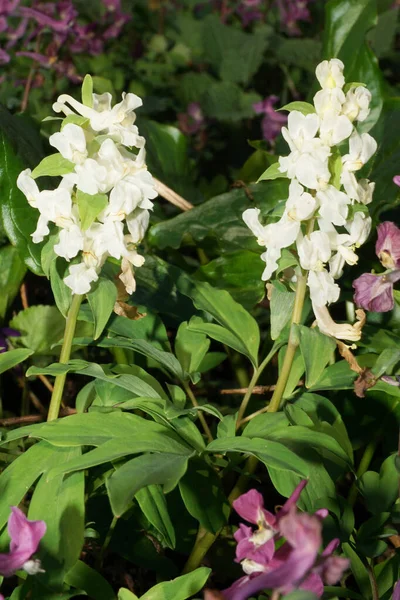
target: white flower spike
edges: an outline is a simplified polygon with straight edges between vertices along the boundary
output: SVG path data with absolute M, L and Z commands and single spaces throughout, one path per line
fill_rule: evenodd
M 40 211 L 37 227 L 32 236 L 34 242 L 39 244 L 49 233 L 49 222 L 54 223 L 59 230 L 58 240 L 54 246 L 54 253 L 68 261 L 80 257 L 80 262 L 70 265 L 69 272 L 64 281 L 74 294 L 87 294 L 96 280 L 104 263 L 109 256 L 121 261 L 121 278 L 128 293 L 133 293 L 135 286 L 133 267 L 141 267 L 145 259 L 137 253 L 137 246 L 144 237 L 149 221 L 149 211 L 153 206 L 152 200 L 157 196 L 152 176 L 147 170 L 145 162 L 144 138 L 139 135 L 134 110 L 142 105 L 142 101 L 135 94 L 123 94 L 121 102 L 113 106 L 111 94 L 92 94 L 92 107 L 84 105 L 68 95 L 61 95 L 53 106 L 55 111 L 66 115 L 61 131 L 50 136 L 50 143 L 61 155 L 71 163 L 71 172 L 65 173 L 65 160 L 61 172 L 62 177 L 59 187 L 54 190 L 40 190 L 29 169 L 22 172 L 18 177 L 17 184 L 31 206 Z

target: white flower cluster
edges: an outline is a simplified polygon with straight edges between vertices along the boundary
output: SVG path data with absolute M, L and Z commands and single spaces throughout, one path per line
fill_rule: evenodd
M 333 59 L 317 65 L 316 75 L 321 87 L 314 97 L 314 106 L 303 104 L 303 113 L 293 109 L 288 118 L 288 127 L 282 128 L 282 133 L 290 148 L 290 155 L 279 158 L 278 171 L 290 178 L 289 195 L 283 215 L 278 222 L 264 226 L 259 222 L 259 209 L 247 209 L 242 218 L 258 239 L 258 243 L 267 249 L 261 257 L 267 264 L 261 279 L 268 281 L 277 269 L 282 249 L 295 246 L 300 266 L 309 273 L 307 281 L 315 314 L 322 312 L 318 309 L 338 300 L 340 289 L 335 280 L 342 275 L 344 264 L 355 265 L 358 259 L 355 250 L 366 241 L 372 225 L 365 206 L 372 201 L 374 184 L 365 179 L 357 180 L 355 173 L 372 157 L 377 147 L 376 141 L 367 133 L 358 134 L 353 122 L 365 120 L 369 113 L 370 92 L 361 85 L 350 86 L 346 94 L 343 89 L 345 82 L 343 74 L 344 65 L 339 59 Z M 348 152 L 342 156 L 339 149 L 347 139 Z
M 137 253 L 136 246 L 143 238 L 149 222 L 149 211 L 153 206 L 151 200 L 157 196 L 151 175 L 147 170 L 145 162 L 144 138 L 140 136 L 135 122 L 136 116 L 133 111 L 142 104 L 141 99 L 133 93 L 124 94 L 121 102 L 112 107 L 112 94 L 106 93 L 99 95 L 90 93 L 90 99 L 84 104 L 67 95 L 61 95 L 53 106 L 55 112 L 65 114 L 60 131 L 50 136 L 49 143 L 60 152 L 43 160 L 40 166 L 50 159 L 54 159 L 52 163 L 60 168 L 57 172 L 41 170 L 40 174 L 58 174 L 63 176 L 57 189 L 40 191 L 35 180 L 35 170 L 26 169 L 18 176 L 17 185 L 26 197 L 30 205 L 40 212 L 36 230 L 32 235 L 33 241 L 39 244 L 49 233 L 49 221 L 59 227 L 59 238 L 53 249 L 57 255 L 69 261 L 79 255 L 82 261 L 71 265 L 64 281 L 74 294 L 84 294 L 90 291 L 91 284 L 98 279 L 100 269 L 109 256 L 122 260 L 120 277 L 129 293 L 133 293 L 135 286 L 133 267 L 140 267 L 145 259 Z

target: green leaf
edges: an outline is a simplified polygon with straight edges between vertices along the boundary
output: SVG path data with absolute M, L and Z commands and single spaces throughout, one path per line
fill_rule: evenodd
M 0 300 L 0 319 L 4 318 L 7 310 L 13 301 L 19 290 L 21 284 L 26 272 L 26 268 L 18 253 L 17 249 L 9 244 L 0 248 L 0 263 L 1 267 L 0 272 L 0 287 L 1 291 Z
M 377 359 L 375 364 L 372 370 L 373 374 L 378 378 L 387 373 L 391 373 L 393 368 L 400 360 L 400 350 L 393 348 L 385 348 L 381 353 Z
M 354 380 L 356 378 L 356 374 L 350 370 L 348 363 L 344 360 L 337 362 L 334 364 L 327 367 L 324 371 L 320 378 L 310 389 L 311 391 L 326 390 L 352 389 Z
M 48 479 L 44 474 L 37 484 L 29 506 L 29 518 L 35 520 L 45 520 L 47 526 L 46 533 L 40 544 L 39 551 L 39 557 L 45 572 L 39 576 L 40 581 L 48 586 L 61 588 L 65 573 L 75 565 L 81 553 L 84 541 L 84 472 L 78 472 L 70 475 L 64 479 L 64 475 Z M 54 461 L 68 461 L 80 455 L 80 448 L 54 448 Z
M 73 172 L 75 167 L 74 163 L 66 159 L 59 153 L 55 153 L 55 154 L 45 157 L 32 172 L 32 177 L 35 179 L 44 176 L 48 176 L 52 177 L 57 176 L 61 176 Z
M 279 442 L 290 448 L 297 453 L 304 446 L 312 447 L 320 451 L 324 457 L 325 452 L 338 458 L 347 467 L 351 466 L 351 460 L 346 451 L 341 446 L 335 438 L 325 433 L 316 431 L 307 427 L 297 426 L 290 426 L 292 427 L 281 428 L 264 435 L 265 438 Z
M 170 518 L 166 500 L 160 485 L 150 485 L 150 486 L 143 488 L 137 492 L 135 498 L 139 505 L 142 512 L 149 521 L 161 535 L 166 545 L 170 548 L 174 548 L 176 543 L 176 538 L 173 524 Z
M 82 589 L 94 600 L 115 600 L 115 593 L 106 579 L 99 573 L 85 563 L 79 560 L 69 572 L 65 575 L 65 583 L 78 589 Z
M 60 453 L 69 456 L 70 449 L 60 449 L 60 452 L 56 452 L 54 447 L 43 441 L 32 446 L 11 463 L 0 475 L 0 493 L 2 498 L 2 502 L 0 508 L 0 527 L 4 526 L 10 514 L 10 506 L 16 505 L 18 506 L 24 497 L 41 474 L 47 472 L 59 463 L 60 459 Z
M 108 198 L 106 194 L 98 194 L 92 195 L 85 193 L 78 189 L 76 195 L 76 201 L 78 206 L 80 222 L 81 222 L 80 226 L 83 231 L 87 230 L 101 212 L 104 210 L 108 203 Z
M 341 186 L 341 175 L 343 167 L 342 157 L 339 151 L 334 149 L 331 155 L 328 160 L 328 164 L 331 175 L 330 184 L 340 190 Z
M 317 596 L 311 592 L 306 591 L 302 590 L 296 590 L 282 597 L 282 600 L 318 600 Z
M 67 318 L 69 309 L 72 301 L 72 290 L 65 284 L 63 280 L 67 273 L 68 266 L 65 260 L 61 260 L 58 256 L 51 262 L 49 275 L 51 287 L 57 307 L 63 316 Z
M 140 600 L 186 600 L 201 590 L 204 586 L 211 572 L 211 569 L 204 567 L 200 567 L 190 573 L 181 576 L 171 581 L 159 583 L 152 588 L 142 596 Z
M 10 322 L 10 326 L 21 332 L 21 337 L 16 339 L 16 343 L 21 344 L 30 349 L 31 353 L 58 355 L 58 349 L 52 350 L 51 346 L 59 341 L 63 336 L 65 324 L 64 318 L 60 314 L 56 307 L 47 305 L 36 305 L 19 312 Z
M 268 437 L 269 433 L 272 433 L 279 429 L 283 429 L 289 426 L 289 422 L 286 416 L 283 412 L 273 413 L 266 412 L 256 416 L 245 426 L 244 435 L 249 438 L 255 437 L 260 438 Z
M 82 104 L 90 108 L 94 107 L 93 106 L 93 81 L 91 75 L 86 74 L 83 81 L 81 90 Z
M 222 490 L 221 481 L 217 474 L 203 460 L 191 460 L 184 476 L 179 480 L 179 487 L 182 498 L 187 510 L 200 524 L 203 528 L 212 533 L 216 533 L 226 524 L 229 513 L 229 506 Z
M 256 304 L 262 300 L 265 294 L 265 283 L 260 279 L 265 265 L 261 259 L 259 253 L 242 250 L 220 256 L 198 269 L 195 274 L 195 278 L 209 283 L 217 288 L 224 289 L 230 293 L 234 300 L 243 305 L 246 309 L 251 310 Z
M 55 363 L 45 368 L 32 367 L 27 371 L 27 376 L 42 374 L 57 376 L 55 375 L 72 372 L 97 378 L 114 384 L 115 385 L 131 391 L 133 396 L 159 398 L 160 394 L 148 383 L 140 375 L 124 374 L 115 374 L 105 365 L 101 366 L 95 363 L 90 363 L 80 360 L 71 360 L 66 364 Z
M 268 35 L 272 32 L 271 28 L 263 27 L 257 29 L 250 34 L 222 23 L 217 15 L 209 15 L 203 22 L 203 46 L 206 60 L 213 66 L 223 80 L 246 84 L 258 69 L 262 61 L 264 52 L 268 43 Z
M 205 334 L 198 333 L 188 330 L 188 322 L 182 322 L 179 327 L 175 341 L 175 352 L 183 370 L 191 374 L 197 372 L 200 365 L 209 348 L 210 343 Z
M 365 83 L 372 95 L 370 107 L 371 111 L 367 118 L 361 125 L 361 131 L 368 131 L 377 122 L 383 106 L 382 76 L 379 69 L 377 60 L 367 43 L 366 37 L 367 33 L 376 23 L 377 17 L 376 0 L 330 0 L 325 7 L 326 14 L 324 36 L 324 56 L 330 59 L 336 57 L 342 60 L 345 66 L 345 76 L 347 81 L 360 81 Z
M 29 268 L 37 274 L 42 274 L 40 259 L 41 245 L 33 243 L 31 235 L 36 228 L 39 212 L 30 206 L 25 196 L 16 186 L 17 178 L 21 171 L 28 167 L 33 168 L 43 155 L 40 136 L 39 132 L 34 129 L 31 123 L 22 118 L 14 117 L 4 108 L 0 106 L 0 142 L 1 146 L 0 159 L 0 217 L 5 231 L 10 241 L 17 249 L 21 257 Z
M 234 123 L 243 119 L 254 117 L 254 104 L 261 100 L 259 94 L 252 92 L 244 92 L 242 88 L 236 83 L 229 81 L 218 81 L 211 84 L 204 95 L 202 101 L 202 107 L 206 116 L 223 122 Z
M 98 346 L 107 348 L 114 347 L 121 347 L 131 349 L 138 352 L 143 355 L 155 360 L 169 371 L 181 381 L 188 379 L 188 375 L 183 370 L 178 360 L 171 352 L 167 352 L 160 350 L 145 340 L 129 340 L 125 338 L 114 337 L 112 338 L 103 338 L 98 342 Z
M 234 301 L 228 292 L 215 289 L 207 283 L 195 282 L 191 289 L 188 285 L 188 282 L 182 279 L 178 281 L 178 287 L 181 292 L 191 297 L 196 308 L 210 313 L 215 320 L 223 327 L 236 337 L 239 343 L 243 348 L 244 352 L 255 366 L 258 364 L 258 351 L 260 339 L 260 334 L 258 326 L 256 322 L 253 318 L 241 305 Z
M 175 127 L 148 120 L 140 120 L 140 128 L 141 134 L 146 138 L 146 161 L 150 172 L 156 177 L 186 199 L 190 201 L 200 200 L 201 196 L 193 183 L 192 166 L 189 157 L 187 137 L 181 131 Z
M 378 514 L 384 511 L 389 511 L 396 500 L 398 493 L 398 475 L 395 463 L 395 454 L 387 458 L 382 464 L 379 474 L 373 471 L 367 471 L 360 479 L 358 483 L 358 487 L 365 501 L 367 507 L 370 512 L 374 514 Z
M 280 178 L 287 178 L 287 176 L 284 172 L 280 171 L 280 167 L 279 162 L 275 162 L 267 168 L 267 169 L 258 179 L 257 183 L 261 181 L 272 180 Z
M 195 242 L 200 242 L 208 236 L 212 238 L 224 252 L 232 252 L 245 249 L 254 251 L 259 254 L 259 247 L 254 236 L 242 219 L 243 212 L 252 205 L 244 189 L 236 189 L 224 194 L 214 197 L 198 206 L 169 220 L 158 223 L 151 228 L 149 234 L 149 241 L 161 249 L 168 247 L 177 248 L 190 236 Z M 261 185 L 250 185 L 248 189 L 254 199 L 254 203 L 261 211 L 261 216 L 265 217 L 270 210 L 275 207 L 279 200 L 287 200 L 289 180 L 284 178 L 266 182 Z M 138 276 L 146 264 L 137 272 Z
M 309 471 L 309 466 L 299 457 L 293 452 L 280 443 L 273 441 L 266 441 L 259 438 L 246 438 L 245 436 L 238 437 L 216 439 L 208 445 L 206 451 L 215 453 L 222 452 L 241 452 L 255 456 L 268 467 L 284 471 L 290 471 L 299 474 L 304 477 L 308 477 Z
M 287 290 L 284 285 L 279 282 L 273 281 L 270 295 L 271 325 L 271 339 L 276 340 L 291 318 L 293 311 L 295 293 Z
M 294 357 L 283 395 L 283 398 L 290 398 L 295 392 L 299 387 L 299 382 L 305 371 L 305 366 L 302 354 L 301 353 L 300 348 L 297 348 Z M 283 371 L 282 370 L 287 348 L 287 346 L 281 348 L 279 352 L 278 357 L 279 372 Z
M 128 508 L 133 498 L 141 488 L 154 484 L 158 484 L 163 485 L 164 493 L 167 493 L 176 487 L 180 479 L 184 474 L 187 468 L 188 456 L 164 453 L 159 453 L 155 454 L 145 454 L 128 461 L 114 472 L 107 480 L 106 484 L 112 510 L 114 515 L 118 517 L 122 515 Z
M 306 375 L 306 387 L 309 388 L 315 385 L 319 380 L 324 371 L 327 364 L 331 359 L 334 354 L 336 347 L 335 341 L 331 338 L 314 329 L 301 325 L 297 325 L 297 330 L 299 338 L 301 351 L 305 365 Z
M 367 569 L 358 555 L 355 551 L 350 543 L 343 543 L 342 546 L 343 551 L 346 556 L 350 561 L 351 569 L 357 584 L 364 600 L 370 600 L 372 596 L 371 591 L 370 581 Z
M 277 110 L 282 111 L 282 110 L 291 111 L 296 111 L 300 112 L 304 115 L 312 114 L 315 113 L 315 107 L 311 104 L 306 102 L 300 101 L 295 101 L 289 103 Z
M 274 49 L 275 57 L 279 64 L 297 67 L 313 74 L 313 82 L 315 79 L 315 67 L 321 60 L 321 52 L 322 50 L 320 41 L 313 39 L 302 37 L 298 39 L 280 37 L 276 46 Z
M 125 588 L 120 588 L 118 592 L 118 599 L 116 600 L 139 600 L 139 598 L 129 590 Z
M 98 339 L 102 333 L 113 311 L 114 306 L 117 299 L 117 289 L 115 284 L 110 279 L 100 276 L 100 277 L 89 293 L 87 294 L 87 298 L 94 317 L 94 340 Z
M 33 350 L 21 348 L 8 351 L 0 354 L 0 374 L 10 369 L 19 364 L 25 360 L 33 354 Z

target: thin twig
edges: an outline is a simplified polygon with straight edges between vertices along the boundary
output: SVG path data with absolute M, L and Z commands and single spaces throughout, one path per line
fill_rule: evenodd
M 27 295 L 27 291 L 26 284 L 24 283 L 22 283 L 20 287 L 20 292 L 21 302 L 24 310 L 30 307 L 29 306 Z
M 246 417 L 241 420 L 238 426 L 240 426 L 245 423 L 250 421 L 255 417 L 266 412 L 268 412 L 268 405 L 261 409 L 252 413 Z
M 29 96 L 33 80 L 33 79 L 36 69 L 35 67 L 32 67 L 29 72 L 27 80 L 25 86 L 23 97 L 21 105 L 21 112 L 25 112 L 27 108 L 29 100 Z
M 0 419 L 0 427 L 9 427 L 17 425 L 41 422 L 45 420 L 46 415 L 26 415 L 21 417 L 12 417 L 4 419 Z M 67 407 L 68 408 L 61 408 L 59 416 L 64 417 L 77 413 L 76 409 L 71 408 Z
M 183 211 L 187 211 L 195 207 L 189 202 L 179 195 L 173 190 L 157 179 L 154 178 L 155 188 L 159 195 L 182 210 Z
M 30 390 L 29 394 L 31 401 L 34 406 L 41 414 L 46 415 L 47 411 L 38 398 L 35 393 Z
M 222 395 L 239 394 L 246 394 L 248 390 L 248 387 L 244 387 L 242 388 L 224 389 L 220 390 L 220 394 Z M 255 394 L 264 394 L 268 392 L 272 391 L 275 389 L 275 385 L 272 385 L 268 386 L 255 386 L 253 389 L 252 393 Z
M 255 386 L 252 392 L 253 394 L 257 394 L 261 395 L 270 392 L 274 391 L 276 387 L 275 383 L 274 385 L 259 386 Z M 246 394 L 248 390 L 249 389 L 246 387 L 241 388 L 224 389 L 220 390 L 220 394 L 224 395 L 235 394 Z M 300 379 L 296 387 L 300 387 L 304 385 L 304 381 Z

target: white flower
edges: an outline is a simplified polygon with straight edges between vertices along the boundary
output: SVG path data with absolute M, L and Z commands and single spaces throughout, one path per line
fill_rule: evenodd
M 76 165 L 75 170 L 76 174 L 74 179 L 78 189 L 85 193 L 93 195 L 107 191 L 107 169 L 92 158 L 87 158 L 82 164 Z
M 370 232 L 371 226 L 371 218 L 359 210 L 354 216 L 353 220 L 345 222 L 345 227 L 349 233 L 338 233 L 331 223 L 321 220 L 319 222 L 320 229 L 324 231 L 329 237 L 332 250 L 337 252 L 329 261 L 329 270 L 334 279 L 340 278 L 343 273 L 344 264 L 355 265 L 358 261 L 358 257 L 355 250 L 365 242 Z
M 303 269 L 319 271 L 323 269 L 323 265 L 328 261 L 331 255 L 331 249 L 329 237 L 325 232 L 319 231 L 315 231 L 301 238 L 297 242 L 297 247 L 300 263 Z
M 325 189 L 317 192 L 316 197 L 320 204 L 319 213 L 323 219 L 336 225 L 344 225 L 346 221 L 348 212 L 348 206 L 350 203 L 350 198 L 344 193 L 338 190 L 334 186 L 330 185 Z
M 129 232 L 131 236 L 131 242 L 135 244 L 139 243 L 143 238 L 148 227 L 150 216 L 150 214 L 148 210 L 138 208 L 129 215 L 127 217 L 126 221 Z
M 69 123 L 60 131 L 50 136 L 49 143 L 59 151 L 62 156 L 76 164 L 80 164 L 84 162 L 88 155 L 86 147 L 86 139 L 84 131 L 82 128 L 75 124 Z
M 144 209 L 152 209 L 153 205 L 149 198 L 156 198 L 157 193 L 154 187 L 154 183 L 152 175 L 144 168 L 136 173 L 130 175 L 119 181 L 111 191 L 109 205 L 107 209 L 106 215 L 116 219 L 123 219 L 138 207 Z
M 321 89 L 316 93 L 313 100 L 317 115 L 323 118 L 327 114 L 332 114 L 337 115 L 341 114 L 342 110 L 342 106 L 346 99 L 346 97 L 342 89 L 338 88 Z
M 304 192 L 304 188 L 296 180 L 292 180 L 289 187 L 289 197 L 286 203 L 285 216 L 286 214 L 288 220 L 299 221 L 304 221 L 310 219 L 313 215 L 317 207 L 317 203 L 315 199 L 311 194 Z
M 342 88 L 345 82 L 343 74 L 344 66 L 343 62 L 335 58 L 328 61 L 326 59 L 318 65 L 316 69 L 316 76 L 320 84 L 323 89 L 336 88 Z
M 262 281 L 267 281 L 271 279 L 272 275 L 278 267 L 278 263 L 277 262 L 281 255 L 281 248 L 275 248 L 271 247 L 265 252 L 261 255 L 261 259 L 266 262 L 266 266 L 261 277 Z
M 331 146 L 336 145 L 348 138 L 349 138 L 353 130 L 353 126 L 350 120 L 344 115 L 338 115 L 332 112 L 327 112 L 321 121 L 320 132 L 320 137 L 323 143 L 327 146 Z
M 83 248 L 83 233 L 77 224 L 71 224 L 71 226 L 60 231 L 59 236 L 59 242 L 54 245 L 54 252 L 59 256 L 64 258 L 68 261 L 76 256 Z
M 125 253 L 122 259 L 121 266 L 121 273 L 119 278 L 123 283 L 128 294 L 132 294 L 136 288 L 136 282 L 134 276 L 133 266 L 140 267 L 144 264 L 145 260 L 144 257 L 138 254 L 135 244 L 131 235 L 127 235 L 124 237 L 124 241 L 126 248 Z
M 324 185 L 329 181 L 330 177 L 327 160 L 330 154 L 330 148 L 322 143 L 321 139 L 316 137 L 320 123 L 319 115 L 313 114 L 303 115 L 297 111 L 293 111 L 289 114 L 288 121 L 288 128 L 282 128 L 282 134 L 290 147 L 291 153 L 286 157 L 279 157 L 279 170 L 286 173 L 290 179 L 296 178 L 303 186 L 313 189 L 318 189 Z
M 359 134 L 355 130 L 349 140 L 349 153 L 342 157 L 343 169 L 349 171 L 356 171 L 362 168 L 368 161 L 375 152 L 377 148 L 377 143 L 375 139 L 367 133 Z
M 22 191 L 26 198 L 29 204 L 34 208 L 36 208 L 37 197 L 39 196 L 40 192 L 38 187 L 35 181 L 31 176 L 31 169 L 26 169 L 19 174 L 16 184 L 18 188 Z
M 355 342 L 360 340 L 363 323 L 361 319 L 354 325 L 346 323 L 340 324 L 336 323 L 332 318 L 326 306 L 317 305 L 314 301 L 312 303 L 313 309 L 317 322 L 317 324 L 321 332 L 337 339 L 342 339 Z
M 89 119 L 91 128 L 96 132 L 104 132 L 108 133 L 117 141 L 128 146 L 142 147 L 144 144 L 144 139 L 138 135 L 138 129 L 134 124 L 136 116 L 133 111 L 142 105 L 142 100 L 134 94 L 130 93 L 121 95 L 124 99 L 113 107 L 111 106 L 112 98 L 111 94 L 107 93 L 101 95 L 93 94 L 93 108 L 88 107 L 80 103 L 70 96 L 65 94 L 61 95 L 53 105 L 53 110 L 58 113 L 62 112 L 67 115 L 74 113 L 67 105 L 68 104 L 74 108 L 77 113 Z
M 357 120 L 361 122 L 365 120 L 369 114 L 370 110 L 369 106 L 371 99 L 371 92 L 366 88 L 362 86 L 360 86 L 351 88 L 347 93 L 345 102 L 343 106 L 343 113 L 352 121 Z
M 64 278 L 64 283 L 71 289 L 74 294 L 82 295 L 87 293 L 90 291 L 92 282 L 97 281 L 98 277 L 97 271 L 93 267 L 89 267 L 83 262 L 69 267 L 69 275 Z
M 320 271 L 310 271 L 308 276 L 307 283 L 310 290 L 310 295 L 313 305 L 313 306 L 320 307 L 338 300 L 340 293 L 340 288 L 334 281 L 333 276 L 324 269 Z
M 375 182 L 371 182 L 367 179 L 357 180 L 353 172 L 347 171 L 346 169 L 341 172 L 341 182 L 347 194 L 351 199 L 366 205 L 370 204 L 372 202 L 372 198 L 375 187 Z

